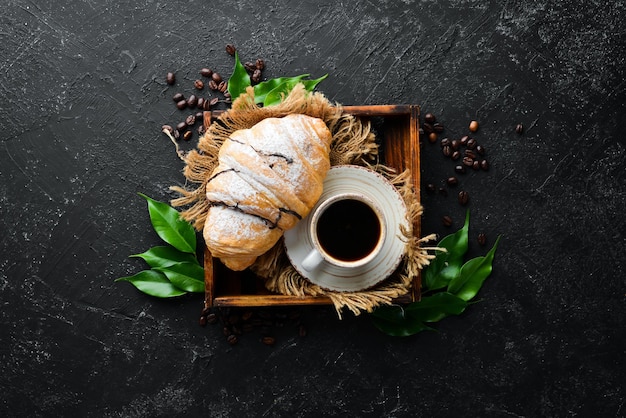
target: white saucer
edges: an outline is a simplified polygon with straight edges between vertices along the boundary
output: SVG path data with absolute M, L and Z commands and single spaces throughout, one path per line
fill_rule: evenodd
M 381 175 L 372 170 L 358 166 L 337 166 L 330 169 L 324 181 L 324 189 L 318 203 L 335 194 L 356 191 L 368 197 L 379 205 L 386 219 L 386 240 L 380 253 L 368 263 L 360 267 L 347 269 L 330 264 L 324 260 L 313 272 L 303 269 L 301 263 L 314 247 L 309 235 L 310 223 L 310 216 L 303 219 L 293 228 L 284 233 L 284 242 L 287 256 L 298 273 L 311 282 L 327 290 L 348 292 L 365 290 L 374 286 L 387 278 L 395 271 L 402 259 L 406 245 L 406 241 L 401 231 L 401 225 L 408 229 L 407 209 L 403 199 L 395 187 Z M 310 213 L 315 213 L 316 205 Z

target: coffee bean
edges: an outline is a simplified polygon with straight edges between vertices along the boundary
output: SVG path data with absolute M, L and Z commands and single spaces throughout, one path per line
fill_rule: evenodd
M 477 141 L 473 138 L 469 138 L 466 145 L 468 149 L 474 149 L 477 145 Z
M 460 191 L 458 195 L 458 200 L 459 204 L 464 205 L 466 205 L 469 201 L 469 193 L 465 191 Z
M 455 167 L 455 172 L 457 172 L 459 174 L 463 174 L 467 171 L 466 170 L 464 165 L 458 165 L 456 166 Z
M 261 70 L 257 69 L 255 69 L 251 77 L 251 81 L 254 83 L 259 83 L 261 80 L 262 75 Z
M 436 118 L 434 114 L 430 113 L 426 113 L 426 114 L 424 117 L 424 121 L 430 124 L 434 124 L 436 122 Z
M 446 215 L 442 217 L 442 222 L 444 226 L 449 227 L 453 224 L 453 221 L 451 217 L 447 215 Z
M 524 129 L 522 123 L 518 123 L 515 129 L 516 133 L 521 135 L 523 133 Z
M 483 233 L 479 233 L 477 239 L 478 243 L 482 246 L 483 246 L 486 244 L 487 238 L 486 240 L 486 235 Z
M 191 131 L 187 130 L 183 133 L 183 138 L 185 141 L 189 141 L 193 135 Z
M 168 72 L 166 75 L 166 81 L 168 85 L 172 85 L 175 84 L 175 74 L 171 72 Z
M 187 106 L 187 101 L 183 99 L 184 100 L 181 100 L 176 103 L 176 107 L 180 110 L 182 110 L 186 108 Z
M 236 335 L 232 334 L 227 337 L 227 341 L 231 346 L 237 344 L 238 342 L 238 338 Z
M 269 346 L 273 346 L 275 343 L 276 342 L 274 337 L 268 336 L 266 336 L 261 339 L 261 341 L 262 343 Z
M 435 132 L 440 133 L 444 131 L 444 126 L 440 123 L 437 122 L 433 124 L 433 129 Z
M 174 129 L 173 134 L 172 134 L 175 140 L 178 140 L 180 137 L 180 131 L 178 129 Z
M 214 82 L 215 80 L 215 83 L 220 83 L 222 80 L 222 78 L 220 74 L 214 71 L 211 77 Z
M 265 67 L 265 63 L 264 60 L 259 58 L 255 62 L 255 66 L 257 70 L 263 71 Z
M 469 136 L 465 135 L 461 137 L 460 140 L 461 145 L 465 146 L 467 143 L 469 139 Z
M 210 80 L 212 81 L 209 81 L 208 86 L 211 90 L 216 91 L 218 90 L 218 85 L 214 80 Z
M 449 138 L 443 138 L 440 143 L 442 147 L 445 146 L 450 146 L 451 144 L 451 142 Z
M 178 123 L 176 127 L 177 130 L 182 131 L 186 129 L 187 127 L 187 125 L 185 121 L 181 121 L 183 122 Z
M 245 69 L 249 72 L 251 73 L 255 71 L 257 68 L 255 63 L 249 62 L 247 62 L 243 64 Z
M 435 143 L 437 141 L 438 137 L 437 133 L 433 132 L 429 134 L 428 139 L 430 143 Z
M 177 103 L 180 101 L 185 99 L 183 94 L 179 92 L 172 96 L 173 101 Z
M 196 104 L 199 109 L 203 109 L 204 107 L 205 99 L 201 97 L 197 99 L 197 104 Z
M 484 155 L 486 151 L 484 147 L 481 145 L 476 145 L 476 147 L 475 149 L 478 154 L 483 155 Z
M 205 77 L 209 78 L 212 76 L 213 72 L 211 69 L 207 68 L 203 68 L 200 70 L 200 74 Z
M 451 156 L 452 152 L 452 150 L 450 146 L 444 146 L 442 150 L 444 156 L 448 157 Z
M 434 184 L 430 183 L 429 182 L 426 186 L 426 189 L 427 191 L 432 193 L 436 191 L 436 186 Z
M 469 130 L 472 132 L 477 132 L 479 125 L 477 121 L 475 120 L 474 120 L 470 122 L 469 126 Z
M 226 51 L 229 55 L 234 56 L 236 51 L 236 47 L 235 46 L 231 44 L 227 44 L 225 48 Z
M 174 130 L 171 125 L 163 125 L 162 127 L 162 131 L 166 131 L 170 134 L 172 134 Z
M 186 125 L 189 126 L 193 126 L 196 122 L 196 116 L 192 114 L 192 115 L 187 116 L 187 117 L 185 120 Z
M 449 186 L 456 186 L 458 184 L 458 180 L 457 177 L 453 176 L 450 176 L 446 181 Z
M 195 80 L 194 83 L 194 87 L 199 90 L 202 90 L 204 87 L 204 83 L 200 80 Z
M 218 90 L 223 93 L 227 91 L 228 87 L 227 82 L 225 81 L 221 81 L 218 85 Z
M 453 150 L 458 150 L 460 146 L 460 141 L 455 139 L 451 141 L 451 146 Z
M 489 170 L 489 164 L 487 160 L 482 160 L 480 163 L 482 170 L 487 171 Z
M 473 159 L 477 158 L 476 157 L 476 153 L 472 150 L 470 149 L 466 149 L 464 152 L 464 156 L 469 157 Z
M 187 106 L 191 108 L 192 108 L 196 107 L 197 103 L 197 97 L 194 95 L 192 95 L 187 98 Z
M 227 337 L 231 335 L 232 334 L 231 330 L 228 326 L 224 326 L 222 329 L 222 331 L 223 335 Z
M 204 115 L 204 114 L 201 110 L 199 113 L 198 111 L 195 115 L 196 120 L 200 120 L 203 119 Z
M 424 122 L 422 125 L 422 127 L 425 133 L 429 134 L 435 131 L 433 125 L 427 122 Z
M 446 188 L 442 187 L 441 186 L 438 190 L 440 194 L 447 197 L 448 196 L 448 192 Z
M 466 167 L 471 167 L 473 164 L 474 160 L 472 158 L 468 157 L 464 157 L 462 161 L 463 165 L 468 166 Z
M 459 151 L 454 151 L 451 156 L 452 159 L 456 161 L 457 160 L 459 159 L 461 155 Z
M 209 103 L 211 107 L 215 105 L 219 102 L 219 98 L 215 97 L 211 99 Z
M 207 323 L 207 319 L 206 316 L 200 316 L 199 321 L 199 325 L 204 327 L 204 325 L 205 327 Z
M 477 171 L 480 170 L 480 162 L 476 160 L 474 160 L 472 167 L 473 169 Z

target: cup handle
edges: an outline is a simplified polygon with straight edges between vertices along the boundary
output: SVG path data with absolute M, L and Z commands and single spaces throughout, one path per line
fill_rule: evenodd
M 309 253 L 303 260 L 301 264 L 303 268 L 307 271 L 312 272 L 323 260 L 323 258 L 319 251 L 312 249 Z

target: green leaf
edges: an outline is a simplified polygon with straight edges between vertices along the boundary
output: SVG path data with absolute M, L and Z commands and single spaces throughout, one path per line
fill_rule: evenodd
M 376 309 L 371 315 L 372 321 L 375 327 L 387 334 L 393 336 L 410 336 L 426 330 L 433 331 L 434 329 L 426 325 L 422 321 L 417 320 L 413 317 L 408 315 L 402 307 L 397 305 L 393 305 L 391 306 L 382 306 Z
M 251 79 L 242 63 L 239 60 L 237 52 L 235 52 L 235 65 L 231 76 L 228 81 L 228 91 L 233 101 L 239 96 L 245 92 L 247 87 L 251 86 Z
M 284 84 L 291 80 L 296 80 L 298 81 L 310 75 L 308 74 L 303 74 L 298 76 L 292 77 L 282 77 L 269 79 L 265 81 L 259 83 L 254 86 L 255 103 L 259 104 L 264 103 L 267 94 Z
M 171 283 L 164 274 L 154 270 L 144 270 L 132 276 L 118 278 L 114 281 L 125 281 L 131 283 L 140 291 L 151 296 L 166 298 L 180 296 L 186 294 L 186 292 L 178 288 Z
M 405 311 L 411 316 L 425 322 L 436 322 L 450 315 L 458 315 L 462 313 L 467 306 L 467 302 L 455 295 L 447 292 L 440 292 L 431 296 L 423 297 L 420 301 L 414 302 L 406 306 Z
M 196 263 L 183 262 L 164 267 L 158 267 L 153 269 L 162 272 L 167 278 L 173 284 L 178 288 L 190 292 L 201 293 L 205 291 L 204 274 L 204 269 Z
M 179 212 L 174 209 L 165 203 L 157 201 L 145 195 L 140 193 L 140 195 L 147 200 L 150 217 L 153 227 L 157 234 L 167 243 L 171 245 L 180 251 L 187 253 L 195 254 L 196 248 L 196 234 L 194 228 L 188 222 L 181 218 Z
M 485 257 L 478 257 L 470 260 L 462 267 L 458 278 L 452 281 L 448 287 L 448 291 L 455 294 L 460 298 L 466 301 L 473 299 L 477 294 L 482 286 L 486 278 L 491 274 L 493 261 L 500 238 L 499 235 L 496 241 Z
M 150 267 L 165 267 L 182 262 L 189 262 L 199 264 L 197 258 L 193 254 L 182 252 L 171 246 L 157 246 L 151 248 L 143 253 L 130 255 L 130 257 L 142 258 Z
M 310 92 L 314 90 L 317 85 L 322 81 L 328 77 L 328 73 L 316 79 L 310 80 L 302 80 L 302 82 L 306 90 Z
M 425 290 L 435 290 L 445 288 L 451 280 L 458 276 L 463 262 L 463 258 L 468 249 L 468 235 L 470 215 L 467 210 L 464 226 L 455 233 L 445 237 L 439 242 L 438 247 L 445 248 L 447 251 L 437 251 L 436 256 L 426 268 L 423 273 L 423 281 Z
M 315 80 L 302 80 L 303 77 L 308 76 L 308 75 L 299 76 L 288 79 L 269 92 L 268 92 L 263 101 L 265 107 L 280 103 L 283 99 L 298 83 L 302 83 L 307 91 L 312 91 L 316 85 L 329 75 L 325 75 Z

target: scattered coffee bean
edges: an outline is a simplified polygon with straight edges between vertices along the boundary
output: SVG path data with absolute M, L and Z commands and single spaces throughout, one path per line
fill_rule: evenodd
M 249 72 L 251 73 L 255 70 L 257 69 L 256 64 L 251 62 L 247 62 L 243 64 L 245 69 Z
M 473 138 L 469 138 L 466 145 L 468 149 L 474 149 L 477 145 L 477 141 Z
M 218 90 L 223 93 L 227 91 L 228 87 L 227 82 L 225 81 L 221 81 L 218 85 Z
M 458 195 L 458 200 L 459 204 L 464 205 L 466 205 L 469 201 L 469 193 L 465 191 L 460 191 Z
M 172 134 L 175 140 L 181 139 L 180 138 L 180 131 L 177 129 L 175 129 Z
M 197 100 L 197 104 L 196 105 L 199 109 L 203 109 L 204 107 L 205 99 L 201 97 L 200 96 Z
M 487 171 L 489 170 L 489 164 L 487 160 L 483 160 L 480 162 L 481 168 L 482 170 Z
M 206 316 L 200 316 L 199 321 L 199 325 L 204 327 L 204 325 L 205 327 L 207 323 L 207 319 Z
M 186 130 L 183 135 L 183 139 L 186 141 L 189 141 L 193 135 L 191 131 L 187 130 Z
M 467 143 L 469 139 L 469 136 L 465 135 L 461 137 L 460 140 L 461 145 L 465 146 Z
M 172 85 L 175 84 L 175 74 L 172 72 L 168 72 L 166 75 L 166 81 L 168 85 Z
M 455 139 L 451 141 L 451 146 L 453 150 L 458 150 L 460 147 L 460 141 Z
M 437 122 L 432 125 L 435 132 L 440 133 L 444 131 L 444 126 L 440 123 Z
M 440 143 L 442 147 L 445 146 L 450 146 L 451 144 L 451 142 L 449 138 L 443 138 Z
M 452 160 L 456 160 L 455 161 L 459 159 L 461 155 L 459 151 L 454 151 L 451 156 Z
M 177 103 L 185 99 L 183 94 L 179 92 L 172 96 L 173 101 Z
M 469 130 L 472 132 L 477 132 L 479 127 L 478 121 L 474 120 L 470 122 L 469 126 Z
M 259 83 L 261 80 L 262 75 L 261 70 L 257 69 L 255 69 L 251 77 L 251 81 L 254 83 Z
M 457 177 L 453 176 L 450 176 L 446 181 L 449 186 L 456 186 L 458 184 L 458 180 Z
M 433 132 L 429 134 L 428 139 L 430 143 L 435 143 L 437 141 L 438 137 L 437 133 Z
M 430 183 L 429 182 L 426 186 L 426 190 L 429 192 L 434 193 L 436 190 L 436 186 L 434 184 Z
M 227 341 L 230 345 L 234 345 L 238 343 L 238 338 L 236 335 L 232 334 L 227 337 Z
M 487 238 L 486 240 L 486 235 L 483 233 L 479 233 L 477 239 L 478 243 L 482 246 L 483 246 L 486 244 Z
M 466 170 L 464 165 L 456 165 L 455 168 L 455 172 L 459 174 L 463 174 L 467 171 Z
M 430 124 L 434 124 L 436 122 L 436 118 L 434 114 L 430 113 L 426 113 L 424 117 L 424 121 Z
M 452 148 L 449 146 L 444 146 L 442 150 L 444 156 L 448 157 L 451 156 L 452 152 Z
M 484 155 L 486 151 L 484 147 L 481 145 L 476 145 L 476 147 L 475 149 L 478 154 L 483 155 Z
M 213 72 L 211 69 L 207 68 L 203 68 L 200 70 L 200 74 L 205 77 L 209 78 L 212 76 Z
M 208 84 L 209 89 L 214 90 L 212 91 L 217 91 L 218 89 L 218 85 L 214 80 L 210 80 Z
M 180 110 L 182 110 L 186 108 L 187 106 L 187 101 L 183 99 L 184 100 L 181 100 L 176 103 L 176 107 Z
M 194 83 L 194 87 L 199 90 L 202 90 L 204 88 L 204 84 L 203 81 L 199 80 L 195 80 Z
M 477 158 L 476 157 L 476 153 L 472 150 L 470 149 L 466 149 L 464 152 L 464 156 L 469 157 L 473 159 Z
M 195 114 L 196 121 L 201 120 L 203 119 L 204 115 L 205 114 L 201 111 Z
M 521 135 L 523 133 L 524 129 L 522 123 L 518 123 L 515 129 L 516 133 Z
M 222 78 L 220 74 L 216 72 L 213 72 L 211 77 L 214 82 L 215 80 L 215 83 L 220 83 L 222 80 Z
M 474 160 L 473 163 L 472 168 L 477 171 L 480 170 L 480 162 L 476 160 Z
M 183 122 L 178 123 L 176 127 L 177 130 L 182 131 L 186 129 L 187 127 L 187 123 L 185 121 L 181 121 Z
M 434 130 L 433 125 L 427 122 L 424 122 L 422 125 L 422 127 L 425 133 L 429 134 L 433 132 L 434 132 Z
M 162 127 L 162 131 L 167 131 L 170 135 L 173 134 L 174 129 L 169 125 L 163 125 Z
M 193 114 L 186 117 L 185 122 L 187 126 L 191 126 L 195 125 L 196 121 L 196 116 Z
M 215 97 L 211 99 L 209 103 L 210 106 L 214 106 L 215 105 L 219 102 L 219 98 Z
M 231 44 L 227 44 L 225 48 L 226 51 L 229 55 L 234 56 L 236 51 L 236 47 L 235 46 Z
M 255 62 L 255 66 L 257 70 L 263 71 L 265 67 L 265 63 L 264 60 L 259 58 Z
M 447 215 L 446 215 L 442 217 L 442 222 L 444 226 L 449 227 L 453 224 L 453 221 L 451 217 Z
M 191 108 L 193 108 L 197 106 L 197 97 L 194 95 L 192 95 L 187 98 L 187 106 Z
M 274 337 L 268 336 L 266 336 L 261 339 L 261 341 L 262 343 L 269 346 L 273 346 L 275 343 L 276 342 Z
M 468 166 L 466 167 L 471 167 L 473 165 L 474 161 L 472 158 L 468 157 L 464 157 L 462 161 L 463 165 Z

